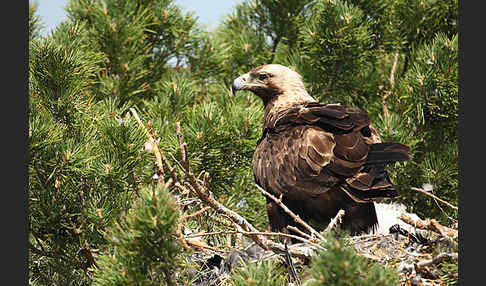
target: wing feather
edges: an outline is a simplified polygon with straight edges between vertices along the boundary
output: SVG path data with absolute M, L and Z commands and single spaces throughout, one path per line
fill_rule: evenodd
M 389 181 L 383 164 L 398 161 L 409 160 L 410 149 L 405 145 L 397 143 L 382 143 L 378 133 L 371 124 L 369 116 L 358 108 L 335 105 L 326 105 L 315 102 L 292 107 L 276 117 L 277 121 L 272 123 L 257 147 L 254 158 L 254 172 L 257 182 L 275 194 L 298 195 L 308 195 L 313 196 L 327 192 L 333 185 L 344 184 L 346 189 L 350 189 L 354 196 L 360 197 L 360 192 L 368 192 L 365 196 L 373 196 L 371 191 L 382 190 L 393 187 Z

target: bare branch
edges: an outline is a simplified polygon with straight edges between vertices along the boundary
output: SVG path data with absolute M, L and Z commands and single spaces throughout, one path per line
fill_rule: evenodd
M 306 238 L 295 235 L 273 232 L 260 232 L 251 224 L 246 219 L 217 201 L 211 192 L 208 188 L 209 176 L 208 172 L 202 171 L 197 178 L 191 168 L 187 150 L 187 146 L 183 139 L 180 124 L 181 123 L 177 122 L 177 134 L 182 163 L 180 163 L 173 158 L 177 165 L 184 174 L 188 181 L 183 181 L 175 175 L 175 168 L 170 165 L 165 157 L 155 143 L 154 149 L 157 161 L 157 165 L 161 168 L 163 163 L 171 174 L 172 181 L 177 188 L 183 191 L 187 190 L 201 200 L 201 202 L 213 209 L 220 215 L 224 217 L 233 223 L 237 230 L 233 231 L 225 231 L 220 233 L 231 233 L 242 234 L 248 237 L 265 250 L 270 250 L 281 253 L 286 251 L 284 245 L 265 238 L 268 236 L 280 236 L 292 238 L 304 242 L 306 246 L 290 246 L 289 252 L 292 256 L 310 258 L 312 250 L 308 247 L 315 248 L 323 248 L 317 243 L 313 242 Z M 207 245 L 202 241 L 196 241 L 190 238 L 195 236 L 184 236 L 182 233 L 182 223 L 185 219 L 196 216 L 209 208 L 207 207 L 191 215 L 182 216 L 179 222 L 176 233 L 179 239 L 183 242 L 184 246 L 189 247 L 193 246 L 214 251 L 224 251 Z M 152 137 L 141 121 L 133 108 L 131 110 L 147 137 L 154 143 L 155 133 Z M 297 220 L 307 225 L 307 229 L 318 238 L 322 238 L 318 232 L 314 230 L 293 213 L 292 213 Z
M 130 110 L 139 125 L 147 138 L 151 144 L 156 158 L 156 162 L 158 169 L 158 182 L 159 186 L 161 184 L 165 186 L 164 177 L 164 172 L 162 164 L 161 153 L 156 142 L 155 143 L 155 138 L 149 133 L 144 124 L 143 124 L 134 108 L 130 108 Z
M 418 262 L 416 265 L 420 268 L 434 264 L 439 263 L 445 259 L 448 258 L 450 258 L 454 260 L 458 260 L 458 254 L 456 253 L 441 253 L 431 259 Z
M 402 213 L 400 217 L 400 219 L 406 223 L 421 229 L 434 231 L 435 232 L 440 234 L 443 236 L 447 237 L 456 238 L 458 235 L 458 231 L 441 225 L 434 219 L 419 220 L 415 220 L 406 215 L 407 214 Z
M 282 203 L 281 198 L 279 199 L 267 192 L 262 188 L 260 186 L 256 185 L 257 189 L 261 192 L 263 193 L 263 195 L 271 199 L 278 205 L 289 215 L 294 219 L 294 221 L 298 223 L 304 227 L 309 232 L 320 240 L 324 240 L 324 239 L 320 233 L 315 230 L 287 207 Z
M 266 232 L 254 231 L 232 230 L 226 230 L 228 231 L 205 232 L 193 234 L 185 236 L 185 238 L 191 238 L 210 235 L 227 234 L 238 234 L 240 233 L 249 236 L 253 235 L 274 236 L 278 236 L 292 238 L 314 246 L 320 248 L 322 248 L 318 243 L 312 242 L 305 238 L 295 235 L 278 232 Z
M 407 189 L 415 191 L 426 195 L 442 203 L 455 210 L 458 210 L 458 208 L 447 202 L 428 192 L 422 189 L 413 187 L 403 186 L 398 185 L 394 187 L 396 187 L 402 189 Z
M 329 224 L 321 233 L 322 234 L 329 231 L 337 226 L 338 223 L 341 223 L 342 219 L 342 218 L 345 214 L 345 211 L 341 209 L 340 209 L 335 217 L 331 219 L 330 223 Z
M 288 225 L 287 228 L 288 229 L 295 232 L 296 233 L 297 233 L 303 237 L 304 237 L 311 241 L 316 240 L 315 238 L 308 234 L 302 231 L 298 228 L 293 226 Z
M 391 94 L 392 96 L 392 91 L 394 87 L 395 81 L 395 75 L 399 54 L 399 53 L 398 49 L 395 53 L 389 79 L 390 86 L 390 90 L 388 91 L 384 91 L 382 99 L 382 104 L 384 117 L 386 122 L 388 133 L 392 132 L 391 131 L 390 120 L 389 112 L 386 100 Z

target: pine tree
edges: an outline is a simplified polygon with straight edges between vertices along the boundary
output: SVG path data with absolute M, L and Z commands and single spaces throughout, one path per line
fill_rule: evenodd
M 366 84 L 370 82 L 370 73 L 374 72 L 373 68 L 376 64 L 374 49 L 370 49 L 372 38 L 370 25 L 365 21 L 366 17 L 362 11 L 354 5 L 345 1 L 317 1 L 313 7 L 313 13 L 309 21 L 305 24 L 299 44 L 300 48 L 293 56 L 293 62 L 302 73 L 306 81 L 311 83 L 309 87 L 310 94 L 323 101 L 347 104 L 352 104 L 356 101 L 365 96 Z
M 109 253 L 99 256 L 97 266 L 98 270 L 94 279 L 94 285 L 174 285 L 177 278 L 177 271 L 182 263 L 181 251 L 182 247 L 175 236 L 179 213 L 176 202 L 166 190 L 160 187 L 154 188 L 143 188 L 140 192 L 140 197 L 124 217 L 121 222 L 117 222 L 106 230 L 105 236 L 112 249 Z
M 154 85 L 169 68 L 169 63 L 175 62 L 176 67 L 181 65 L 191 53 L 194 40 L 193 29 L 196 19 L 190 14 L 183 14 L 180 8 L 174 5 L 173 0 L 157 1 L 126 1 L 122 2 L 111 0 L 98 1 L 88 0 L 70 1 L 67 7 L 69 19 L 75 22 L 84 23 L 86 32 L 90 40 L 91 49 L 101 51 L 105 56 L 105 60 L 101 65 L 104 70 L 100 80 L 101 85 L 97 94 L 98 98 L 113 97 L 120 101 L 119 105 L 127 102 L 138 104 L 141 99 L 150 98 L 155 95 Z
M 239 213 L 260 229 L 264 229 L 267 222 L 264 197 L 255 190 L 251 165 L 253 151 L 261 134 L 262 106 L 258 98 L 246 92 L 231 96 L 231 80 L 261 64 L 274 63 L 289 65 L 301 74 L 311 95 L 325 103 L 339 103 L 360 107 L 369 114 L 383 141 L 398 141 L 412 146 L 413 161 L 390 166 L 390 175 L 396 184 L 420 187 L 424 184 L 432 185 L 434 194 L 456 205 L 458 197 L 457 131 L 458 112 L 457 1 L 417 0 L 326 0 L 304 1 L 250 0 L 239 3 L 211 33 L 200 26 L 192 13 L 186 12 L 171 0 L 71 0 L 67 6 L 68 18 L 47 36 L 41 36 L 42 21 L 32 4 L 29 11 L 29 239 L 30 246 L 29 275 L 33 285 L 79 285 L 104 284 L 109 282 L 149 284 L 181 282 L 178 277 L 162 274 L 174 260 L 172 272 L 179 272 L 180 249 L 175 247 L 169 256 L 155 244 L 168 244 L 172 238 L 166 236 L 164 241 L 143 240 L 153 234 L 173 231 L 169 222 L 186 210 L 173 208 L 168 191 L 177 193 L 177 189 L 163 190 L 153 188 L 156 170 L 151 153 L 144 151 L 146 138 L 127 109 L 135 107 L 144 122 L 150 122 L 162 150 L 174 166 L 181 161 L 175 123 L 180 122 L 194 172 L 207 171 L 210 175 L 208 186 L 218 200 Z M 457 213 L 420 194 L 401 190 L 401 202 L 422 217 L 432 217 L 447 225 L 457 219 Z M 263 265 L 261 269 L 252 266 L 240 273 L 236 282 L 273 271 L 274 266 Z M 328 254 L 354 261 L 349 267 L 363 265 L 342 247 Z M 135 251 L 139 254 L 131 260 L 125 254 Z M 207 226 L 219 231 L 220 225 Z M 158 220 L 167 215 L 167 223 Z
M 233 271 L 232 278 L 232 285 L 239 286 L 253 285 L 258 286 L 273 286 L 286 285 L 287 281 L 287 276 L 286 269 L 281 266 L 278 262 L 272 261 L 267 261 L 263 260 L 258 262 L 251 262 L 244 266 Z

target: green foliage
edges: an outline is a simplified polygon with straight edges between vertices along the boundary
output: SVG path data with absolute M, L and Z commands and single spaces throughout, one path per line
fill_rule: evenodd
M 400 81 L 400 100 L 403 101 L 408 108 L 404 110 L 404 114 L 417 119 L 417 124 L 424 127 L 428 130 L 432 131 L 437 124 L 446 124 L 452 135 L 456 133 L 458 117 L 458 51 L 457 34 L 449 38 L 445 34 L 439 33 L 429 43 L 425 43 L 417 49 L 413 55 L 412 64 L 410 68 Z
M 445 34 L 439 33 L 429 42 L 422 45 L 414 52 L 410 68 L 399 81 L 396 88 L 397 96 L 394 108 L 395 112 L 402 114 L 402 120 L 408 122 L 402 130 L 407 129 L 411 131 L 409 136 L 421 142 L 414 146 L 414 162 L 401 169 L 400 180 L 408 184 L 421 186 L 425 182 L 433 185 L 436 195 L 457 205 L 458 199 L 458 149 L 457 145 L 458 139 L 458 68 L 457 35 L 448 38 Z M 447 222 L 446 217 L 433 201 L 425 200 L 418 194 L 411 194 L 407 196 L 413 200 L 412 206 L 420 215 L 438 217 L 442 222 Z M 457 217 L 457 213 L 447 210 L 449 216 Z
M 457 33 L 458 9 L 458 0 L 451 1 L 429 0 L 401 0 L 395 2 L 392 8 L 393 18 L 396 26 L 398 41 L 403 43 L 404 52 L 410 55 L 413 50 L 433 38 L 438 33 L 443 33 L 450 37 Z
M 266 36 L 270 41 L 272 49 L 272 53 L 274 53 L 278 45 L 281 43 L 287 46 L 289 50 L 293 50 L 297 48 L 297 40 L 299 36 L 299 30 L 303 20 L 303 16 L 309 13 L 309 4 L 313 1 L 305 0 L 291 0 L 287 1 L 271 0 L 258 0 L 247 2 L 251 7 L 252 13 L 248 15 L 252 26 L 256 30 L 260 30 L 264 32 Z M 272 62 L 274 58 L 272 54 L 272 58 L 268 61 Z
M 168 243 L 173 238 L 166 235 L 159 241 L 148 239 L 153 233 L 171 232 L 168 222 L 159 220 L 172 208 L 162 205 L 165 190 L 156 190 L 157 196 L 149 196 L 155 170 L 152 154 L 144 151 L 145 137 L 127 111 L 134 106 L 144 122 L 150 122 L 158 138 L 160 147 L 174 166 L 180 159 L 175 122 L 180 122 L 194 173 L 206 171 L 210 174 L 209 188 L 218 200 L 242 215 L 261 230 L 267 223 L 264 197 L 253 187 L 252 154 L 261 134 L 262 104 L 258 98 L 245 91 L 230 97 L 230 86 L 234 78 L 262 64 L 277 63 L 293 66 L 302 75 L 310 93 L 319 100 L 356 106 L 368 112 L 383 141 L 398 141 L 412 146 L 413 162 L 390 165 L 390 175 L 396 184 L 420 187 L 425 183 L 432 184 L 436 195 L 456 205 L 458 196 L 458 151 L 457 144 L 458 112 L 457 1 L 420 0 L 323 0 L 309 1 L 247 0 L 237 5 L 211 33 L 201 27 L 191 13 L 186 13 L 171 0 L 71 0 L 67 6 L 68 18 L 49 35 L 40 37 L 41 22 L 34 4 L 29 5 L 29 207 L 30 236 L 29 274 L 33 285 L 91 285 L 94 273 L 99 284 L 115 280 L 122 284 L 168 283 L 162 269 L 180 273 L 171 267 L 169 261 L 175 258 L 174 266 L 180 265 L 179 250 L 155 247 L 156 243 Z M 330 246 L 329 256 L 314 265 L 314 273 L 323 273 L 348 261 L 348 267 L 357 270 L 340 275 L 345 279 L 391 279 L 388 271 L 373 268 L 369 275 L 357 275 L 368 263 L 342 247 Z M 402 197 L 409 210 L 447 224 L 458 215 L 421 194 L 403 191 Z M 277 265 L 264 265 L 260 267 L 252 266 L 240 273 L 241 284 L 276 271 Z M 454 272 L 458 264 L 450 263 L 442 267 Z M 106 234 L 116 234 L 118 241 Z M 456 279 L 452 272 L 446 279 Z M 153 225 L 155 215 L 159 224 Z
M 107 229 L 105 237 L 113 250 L 98 257 L 96 274 L 93 281 L 95 285 L 174 285 L 176 278 L 176 271 L 180 267 L 181 253 L 182 248 L 175 234 L 179 213 L 176 203 L 167 190 L 160 188 L 145 187 L 140 192 L 140 196 L 123 219 Z
M 368 80 L 368 72 L 375 62 L 374 53 L 370 49 L 372 36 L 370 26 L 365 20 L 365 16 L 359 8 L 345 1 L 317 1 L 313 7 L 314 11 L 310 19 L 304 26 L 300 43 L 300 49 L 292 57 L 291 61 L 303 75 L 307 82 L 311 82 L 308 88 L 311 95 L 327 102 L 340 102 L 346 104 L 351 104 L 360 97 Z
M 224 57 L 221 64 L 225 76 L 231 81 L 237 76 L 250 70 L 255 67 L 269 62 L 271 55 L 271 45 L 268 40 L 268 35 L 262 30 L 254 26 L 252 19 L 254 12 L 253 8 L 248 2 L 244 2 L 236 7 L 235 11 L 230 14 L 216 30 L 215 45 L 220 46 L 224 49 Z
M 446 285 L 459 285 L 459 277 L 458 264 L 459 263 L 455 262 L 444 261 L 440 263 L 440 276 L 441 280 L 448 284 Z
M 63 23 L 56 30 L 55 37 L 41 40 L 31 41 L 29 48 L 30 53 L 29 62 L 29 79 L 30 89 L 34 97 L 38 99 L 41 106 L 52 115 L 55 121 L 59 121 L 64 123 L 71 127 L 75 126 L 75 120 L 81 118 L 76 115 L 84 113 L 86 108 L 91 105 L 92 97 L 90 93 L 90 86 L 96 79 L 99 70 L 96 66 L 102 59 L 100 54 L 88 51 L 86 45 L 82 42 L 81 29 L 80 25 L 70 25 Z
M 92 264 L 90 250 L 100 247 L 106 243 L 99 231 L 118 217 L 120 213 L 127 209 L 141 183 L 150 181 L 146 168 L 151 160 L 140 151 L 145 141 L 144 135 L 136 128 L 135 121 L 130 118 L 121 119 L 122 111 L 104 102 L 95 102 L 92 88 L 97 80 L 101 55 L 91 51 L 85 46 L 81 25 L 62 23 L 51 37 L 30 41 L 29 72 L 30 99 L 29 104 L 29 199 L 30 244 L 34 252 L 31 256 L 30 274 L 34 281 L 41 284 L 81 285 L 87 281 L 86 270 Z
M 37 39 L 40 35 L 40 31 L 42 30 L 43 26 L 41 23 L 40 15 L 39 17 L 37 10 L 38 8 L 38 4 L 29 2 L 29 39 Z
M 167 70 L 170 61 L 174 60 L 178 66 L 192 51 L 191 47 L 193 40 L 192 30 L 195 24 L 195 19 L 191 14 L 183 15 L 180 9 L 171 0 L 161 1 L 129 1 L 123 2 L 111 0 L 96 1 L 90 0 L 73 0 L 68 5 L 67 10 L 72 21 L 85 23 L 92 50 L 101 51 L 105 55 L 105 59 L 101 66 L 105 69 L 101 78 L 101 86 L 98 94 L 98 98 L 111 97 L 119 98 L 121 104 L 130 101 L 138 105 L 140 98 L 151 98 L 154 94 L 154 85 Z
M 346 237 L 337 238 L 331 235 L 326 235 L 326 241 L 322 246 L 327 250 L 320 250 L 313 259 L 309 271 L 312 277 L 307 285 L 311 286 L 324 285 L 388 285 L 393 286 L 398 285 L 399 279 L 396 270 L 387 267 L 383 267 L 376 263 L 369 261 L 365 258 L 356 254 L 353 248 L 346 243 Z
M 288 279 L 285 267 L 276 262 L 272 260 L 263 260 L 258 262 L 252 262 L 240 267 L 236 268 L 233 272 L 231 281 L 231 285 L 238 286 L 245 286 L 249 285 L 262 286 L 275 286 L 286 285 Z

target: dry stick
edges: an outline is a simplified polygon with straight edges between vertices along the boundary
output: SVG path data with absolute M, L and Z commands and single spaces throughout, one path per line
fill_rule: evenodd
M 458 221 L 448 215 L 440 205 L 436 199 L 434 197 L 434 201 L 437 206 L 446 217 L 454 223 L 455 223 L 457 222 Z
M 169 155 L 174 161 L 179 168 L 185 173 L 186 171 L 185 172 L 185 167 L 183 166 L 182 165 L 175 157 L 172 153 L 169 153 Z
M 183 219 L 186 220 L 190 218 L 192 218 L 198 216 L 202 214 L 206 211 L 212 208 L 208 206 L 205 207 L 191 214 L 183 216 Z
M 210 246 L 205 243 L 201 241 L 185 237 L 184 238 L 185 242 L 193 246 L 203 249 L 207 249 L 211 250 L 215 252 L 229 253 L 230 251 Z
M 177 181 L 177 174 L 173 171 L 175 171 L 176 167 L 171 166 L 168 161 L 163 152 L 159 149 L 153 151 L 156 152 L 160 155 L 161 160 L 165 167 L 169 172 L 171 178 L 166 182 L 165 187 L 168 189 L 172 184 L 172 183 Z M 148 122 L 147 125 L 149 126 L 151 134 L 153 138 L 157 138 L 150 122 Z
M 442 235 L 442 236 L 456 238 L 458 235 L 458 231 L 441 225 L 434 219 L 418 220 L 414 220 L 405 214 L 403 212 L 400 217 L 401 220 L 408 224 L 416 227 L 420 229 L 429 230 L 436 232 Z
M 287 228 L 290 230 L 295 232 L 296 233 L 297 233 L 303 237 L 304 237 L 311 241 L 316 240 L 315 238 L 308 234 L 302 231 L 296 227 L 288 225 Z
M 450 258 L 456 260 L 458 260 L 458 254 L 456 253 L 440 253 L 440 254 L 432 258 L 432 259 L 421 261 L 416 264 L 419 268 L 431 265 L 432 264 L 438 263 L 445 259 L 446 258 Z
M 455 210 L 457 210 L 459 209 L 455 206 L 454 206 L 446 201 L 445 201 L 430 193 L 422 189 L 413 187 L 403 186 L 398 185 L 395 187 L 402 189 L 407 189 L 419 192 L 428 196 L 442 203 Z
M 394 56 L 394 58 L 390 75 L 389 81 L 392 88 L 394 87 L 395 79 L 394 77 L 397 66 L 398 59 L 399 53 L 399 51 L 397 50 Z
M 164 171 L 162 165 L 162 160 L 160 154 L 161 154 L 157 144 L 156 143 L 154 138 L 148 131 L 140 119 L 137 113 L 134 108 L 130 108 L 130 110 L 144 133 L 148 139 L 152 146 L 156 158 L 156 162 L 158 169 L 158 185 L 163 184 L 165 187 L 164 176 Z
M 180 122 L 176 122 L 176 132 L 179 144 L 180 151 L 181 153 L 182 161 L 185 165 L 185 169 L 188 170 L 189 166 L 189 160 L 187 160 L 187 146 L 183 141 L 183 139 L 181 129 Z
M 184 186 L 189 189 L 192 193 L 196 194 L 202 201 L 213 208 L 217 212 L 221 214 L 225 214 L 231 221 L 239 225 L 244 231 L 249 232 L 258 232 L 258 230 L 245 219 L 235 212 L 227 208 L 223 205 L 214 199 L 213 195 L 207 190 L 202 190 L 200 185 L 196 182 L 193 174 L 189 171 L 186 175 L 189 176 L 192 174 L 191 184 L 186 182 L 185 182 Z M 257 244 L 265 249 L 269 249 L 268 248 L 267 244 L 263 242 L 261 238 L 256 236 L 250 236 Z
M 319 248 L 323 249 L 322 246 L 321 246 L 317 243 L 312 242 L 305 238 L 295 235 L 278 232 L 268 232 L 252 231 L 232 230 L 230 231 L 219 231 L 202 233 L 198 233 L 185 236 L 185 238 L 193 238 L 197 237 L 210 235 L 227 234 L 236 234 L 240 233 L 246 235 L 252 235 L 273 236 L 279 236 L 291 238 L 295 239 Z
M 334 218 L 332 218 L 329 224 L 321 233 L 322 234 L 329 231 L 334 228 L 336 227 L 336 225 L 342 221 L 342 217 L 345 215 L 345 211 L 341 209 L 340 209 Z
M 286 206 L 282 203 L 281 198 L 277 199 L 276 197 L 269 193 L 264 190 L 264 189 L 257 185 L 255 185 L 259 191 L 263 193 L 264 196 L 268 197 L 274 201 L 288 214 L 294 219 L 294 221 L 300 224 L 307 230 L 321 240 L 324 240 L 323 236 L 304 221 L 297 215 L 293 212 Z
M 386 101 L 389 95 L 391 95 L 395 82 L 395 78 L 394 77 L 397 65 L 399 53 L 398 50 L 397 50 L 394 56 L 394 58 L 390 74 L 389 83 L 390 81 L 390 91 L 385 91 L 383 94 L 382 100 L 383 110 L 384 116 L 387 123 L 387 129 L 390 134 L 391 129 L 389 115 L 389 113 Z

